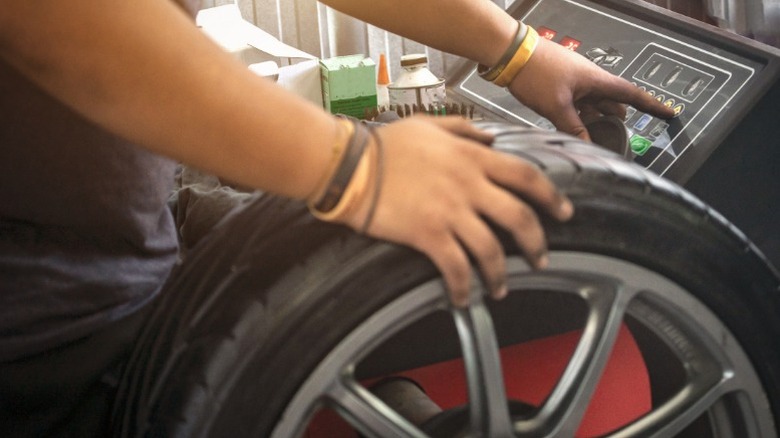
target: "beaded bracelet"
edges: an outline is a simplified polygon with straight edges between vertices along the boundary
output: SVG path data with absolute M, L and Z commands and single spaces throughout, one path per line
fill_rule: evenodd
M 489 67 L 482 64 L 478 65 L 477 71 L 480 77 L 488 81 L 493 82 L 501 73 L 521 46 L 527 34 L 527 26 L 518 20 L 518 26 L 517 31 L 512 41 L 507 49 L 498 62 L 493 67 Z

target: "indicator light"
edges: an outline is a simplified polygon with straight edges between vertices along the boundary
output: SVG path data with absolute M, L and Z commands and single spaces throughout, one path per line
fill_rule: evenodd
M 568 36 L 566 36 L 561 40 L 560 44 L 566 48 L 567 49 L 573 51 L 577 51 L 577 50 L 581 44 L 581 42 L 575 39 Z
M 536 29 L 539 36 L 546 39 L 551 40 L 557 35 L 557 32 L 553 30 L 546 27 L 540 27 Z

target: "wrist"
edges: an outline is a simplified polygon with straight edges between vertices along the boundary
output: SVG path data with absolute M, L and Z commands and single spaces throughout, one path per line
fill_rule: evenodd
M 331 167 L 327 173 L 321 186 L 317 188 L 307 200 L 309 210 L 320 219 L 331 221 L 343 216 L 363 191 L 367 171 L 365 154 L 370 138 L 367 128 L 358 122 L 344 118 L 339 121 L 347 127 L 348 135 L 344 144 L 338 141 L 334 145 L 334 152 L 339 157 L 331 162 Z
M 478 65 L 478 73 L 484 80 L 493 81 L 500 74 L 509 62 L 514 54 L 521 45 L 527 31 L 527 26 L 523 23 L 519 21 L 515 21 L 516 27 L 509 43 L 505 46 L 506 48 L 497 60 L 492 66 L 481 64 Z
M 483 65 L 478 65 L 478 73 L 482 78 L 491 82 L 501 87 L 507 87 L 526 64 L 533 54 L 538 43 L 539 38 L 538 34 L 533 28 L 520 22 L 517 33 L 509 46 L 497 64 L 492 67 L 488 67 Z
M 326 166 L 319 179 L 314 187 L 305 198 L 308 203 L 312 203 L 321 199 L 325 194 L 328 187 L 344 158 L 345 153 L 354 135 L 354 125 L 348 120 L 337 116 L 334 121 L 335 134 L 329 151 Z
M 346 223 L 361 233 L 366 232 L 371 224 L 377 205 L 382 182 L 384 164 L 382 143 L 377 133 L 367 128 L 358 122 L 349 122 L 354 124 L 354 134 L 335 173 L 328 183 L 323 195 L 319 199 L 309 200 L 308 205 L 310 213 L 322 221 Z

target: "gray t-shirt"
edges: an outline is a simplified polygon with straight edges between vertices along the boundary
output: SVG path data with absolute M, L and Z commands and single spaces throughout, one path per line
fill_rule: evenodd
M 176 260 L 178 247 L 173 222 L 166 201 L 172 187 L 175 163 L 144 150 L 95 126 L 40 90 L 0 59 L 0 362 L 28 356 L 82 337 L 139 309 L 159 291 Z

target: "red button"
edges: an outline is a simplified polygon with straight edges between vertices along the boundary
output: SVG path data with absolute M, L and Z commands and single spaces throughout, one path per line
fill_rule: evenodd
M 544 27 L 538 27 L 540 28 L 536 29 L 539 36 L 546 39 L 551 40 L 557 35 L 557 32 L 551 29 Z
M 581 42 L 577 40 L 567 36 L 561 40 L 560 44 L 566 48 L 572 51 L 576 51 L 579 47 L 581 43 Z

